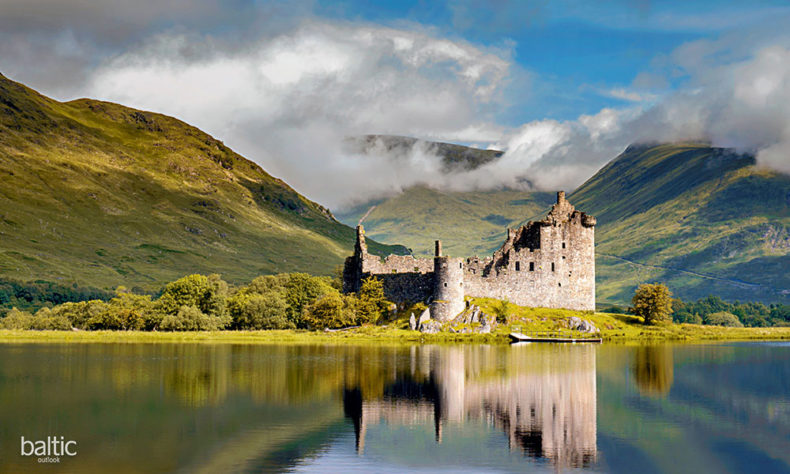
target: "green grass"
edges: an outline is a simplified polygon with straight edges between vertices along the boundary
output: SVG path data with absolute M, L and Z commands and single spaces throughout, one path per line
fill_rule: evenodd
M 248 281 L 260 274 L 295 271 L 328 274 L 352 252 L 355 231 L 335 220 L 327 209 L 301 196 L 288 185 L 229 149 L 220 141 L 179 120 L 159 114 L 135 110 L 115 104 L 85 99 L 60 104 L 0 75 L 0 275 L 24 281 L 39 280 L 74 282 L 109 289 L 121 284 L 151 290 L 188 273 L 220 273 L 231 282 Z M 403 252 L 402 248 L 370 243 L 373 253 Z
M 424 334 L 408 329 L 408 318 L 401 318 L 383 325 L 372 325 L 336 332 L 297 330 L 187 332 L 99 331 L 52 331 L 0 330 L 0 343 L 54 342 L 72 343 L 92 342 L 103 343 L 169 343 L 300 344 L 440 344 L 463 343 L 504 344 L 509 342 L 508 334 L 516 329 L 521 332 L 567 330 L 567 319 L 575 316 L 592 322 L 600 331 L 600 335 L 606 343 L 694 342 L 732 340 L 790 340 L 790 327 L 772 328 L 734 328 L 685 324 L 666 324 L 646 327 L 640 318 L 629 315 L 541 308 L 520 307 L 512 304 L 508 307 L 507 322 L 499 324 L 492 334 L 459 334 L 446 331 L 436 334 Z M 498 300 L 481 298 L 472 300 L 487 314 L 494 314 Z

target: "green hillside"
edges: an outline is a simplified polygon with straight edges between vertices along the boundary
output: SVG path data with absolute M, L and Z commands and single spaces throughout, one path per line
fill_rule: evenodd
M 524 218 L 539 214 L 549 207 L 556 197 L 554 193 L 527 193 L 509 190 L 498 191 L 458 192 L 440 191 L 418 185 L 395 197 L 363 204 L 337 214 L 340 220 L 349 225 L 355 225 L 363 218 L 366 234 L 382 242 L 398 242 L 412 249 L 415 254 L 432 255 L 434 239 L 441 239 L 445 253 L 454 256 L 488 255 L 504 241 L 506 228 L 517 226 Z
M 599 302 L 623 302 L 629 298 L 636 284 L 647 281 L 662 281 L 667 283 L 676 295 L 689 299 L 714 294 L 730 300 L 758 300 L 766 302 L 790 302 L 790 176 L 756 166 L 752 156 L 698 143 L 630 147 L 568 197 L 579 209 L 597 216 L 596 243 Z
M 599 304 L 627 304 L 638 283 L 659 281 L 667 283 L 675 294 L 685 299 L 694 299 L 714 294 L 729 300 L 779 302 L 790 302 L 790 177 L 756 166 L 754 157 L 702 144 L 631 146 L 570 195 L 569 200 L 579 209 L 597 217 L 596 237 L 598 297 Z M 338 215 L 342 221 L 352 226 L 367 213 L 363 222 L 369 235 L 384 242 L 399 242 L 413 248 L 416 253 L 430 254 L 432 239 L 442 239 L 448 254 L 456 256 L 487 255 L 501 244 L 505 229 L 543 216 L 554 199 L 554 193 L 529 193 L 513 191 L 470 192 L 443 192 L 417 186 L 395 197 L 364 204 Z
M 218 272 L 231 281 L 248 281 L 256 275 L 275 272 L 302 271 L 328 274 L 352 251 L 354 230 L 337 222 L 327 209 L 303 197 L 287 185 L 205 133 L 174 118 L 99 101 L 83 99 L 65 103 L 54 101 L 0 75 L 0 276 L 24 280 L 70 281 L 105 288 L 121 284 L 151 289 L 190 272 Z M 403 248 L 372 244 L 375 253 L 403 252 Z

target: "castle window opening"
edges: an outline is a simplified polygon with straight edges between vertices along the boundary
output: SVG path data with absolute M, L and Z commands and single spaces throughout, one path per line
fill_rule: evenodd
M 555 264 L 553 261 L 551 264 L 551 271 L 554 272 L 555 270 Z
M 564 242 L 562 242 L 562 248 L 565 249 L 566 247 L 566 243 Z
M 530 262 L 529 265 L 529 271 L 534 271 L 534 262 Z
M 447 283 L 445 281 L 444 286 L 445 287 L 447 287 Z
M 564 256 L 562 256 L 562 260 L 565 260 L 567 258 Z
M 515 262 L 515 269 L 516 271 L 520 271 L 520 262 Z
M 558 283 L 558 286 L 561 287 L 562 286 L 561 283 Z
M 463 264 L 461 263 L 459 263 L 459 268 L 463 268 Z

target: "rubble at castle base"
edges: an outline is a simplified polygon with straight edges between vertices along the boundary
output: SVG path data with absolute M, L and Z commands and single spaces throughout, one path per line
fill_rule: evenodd
M 466 308 L 464 297 L 488 297 L 508 301 L 522 306 L 590 310 L 595 310 L 595 269 L 594 236 L 595 218 L 577 210 L 566 200 L 563 192 L 559 192 L 557 202 L 543 221 L 530 222 L 518 229 L 509 229 L 504 244 L 490 257 L 455 258 L 442 255 L 440 241 L 436 242 L 435 258 L 428 259 L 391 255 L 384 259 L 368 254 L 362 225 L 357 227 L 357 240 L 354 254 L 346 259 L 344 271 L 344 292 L 357 292 L 364 278 L 374 276 L 382 280 L 387 298 L 398 303 L 428 302 L 432 319 L 443 322 L 452 320 Z

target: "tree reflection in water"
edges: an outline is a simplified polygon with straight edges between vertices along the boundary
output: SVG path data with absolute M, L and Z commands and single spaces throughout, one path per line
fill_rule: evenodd
M 671 347 L 667 346 L 640 346 L 635 349 L 635 358 L 633 368 L 633 374 L 637 385 L 641 393 L 646 395 L 664 397 L 668 394 L 672 385 L 674 377 L 674 373 L 673 352 Z

